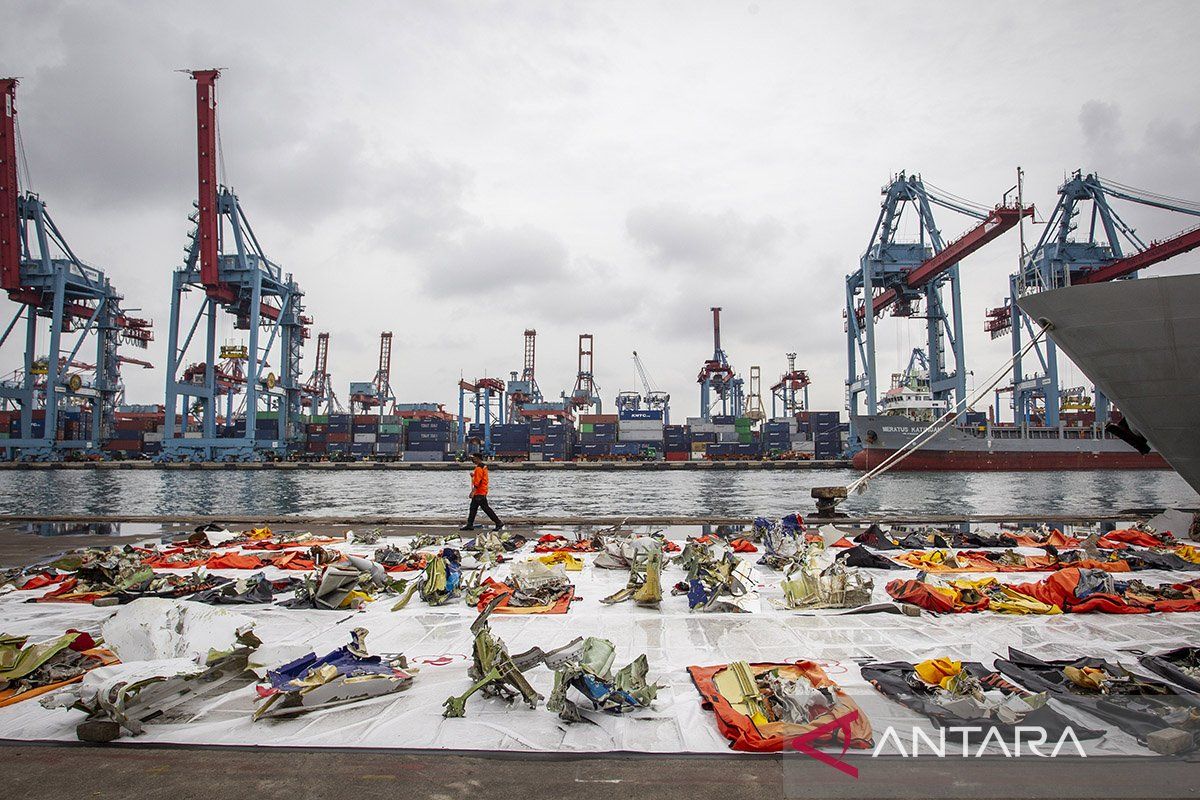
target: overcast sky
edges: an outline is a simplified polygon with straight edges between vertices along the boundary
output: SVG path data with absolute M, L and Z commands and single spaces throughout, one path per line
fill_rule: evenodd
M 878 212 L 880 186 L 902 169 L 978 202 L 994 204 L 1026 169 L 1026 197 L 1048 214 L 1063 176 L 1077 167 L 1170 195 L 1200 199 L 1200 50 L 1194 45 L 1200 5 L 1192 2 L 1045 3 L 772 2 L 210 3 L 10 2 L 0 34 L 0 73 L 19 76 L 18 107 L 32 182 L 81 258 L 106 269 L 128 300 L 158 324 L 151 371 L 125 370 L 130 402 L 162 402 L 171 271 L 181 263 L 195 191 L 194 84 L 176 69 L 223 66 L 218 95 L 225 170 L 269 256 L 296 275 L 317 330 L 331 332 L 331 373 L 343 401 L 349 381 L 372 379 L 380 330 L 394 331 L 393 383 L 401 402 L 456 402 L 456 380 L 519 370 L 524 328 L 538 329 L 538 383 L 552 396 L 573 384 L 578 333 L 594 333 L 597 378 L 609 410 L 616 391 L 638 387 L 630 352 L 637 349 L 658 385 L 671 392 L 677 421 L 698 411 L 697 371 L 712 349 L 709 306 L 723 305 L 723 343 L 737 371 L 761 364 L 766 386 L 784 369 L 788 350 L 812 374 L 814 408 L 843 407 L 846 351 L 841 317 L 845 273 L 859 262 Z M 981 379 L 1008 358 L 1008 339 L 992 342 L 982 330 L 985 309 L 1000 303 L 1019 252 L 1011 232 L 962 266 L 969 366 Z M 880 329 L 881 381 L 923 337 L 918 324 L 887 319 Z M 1195 222 L 1168 214 L 1131 210 L 1125 215 L 1145 238 L 1168 235 Z M 950 239 L 971 226 L 967 218 L 939 211 L 939 226 Z M 1194 271 L 1200 259 L 1191 253 L 1156 272 Z M 12 341 L 0 357 L 5 372 L 20 362 Z

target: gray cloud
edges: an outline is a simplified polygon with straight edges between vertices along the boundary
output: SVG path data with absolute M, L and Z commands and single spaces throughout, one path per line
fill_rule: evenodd
M 296 275 L 319 330 L 333 331 L 331 362 L 338 387 L 374 374 L 378 331 L 396 332 L 396 388 L 404 401 L 452 400 L 460 372 L 503 374 L 519 364 L 522 329 L 539 330 L 539 372 L 549 395 L 572 383 L 577 333 L 596 334 L 598 378 L 607 393 L 636 384 L 629 351 L 640 351 L 684 417 L 695 412 L 695 371 L 711 349 L 708 307 L 725 306 L 725 343 L 738 369 L 757 363 L 774 376 L 791 348 L 814 373 L 813 402 L 830 409 L 842 405 L 845 351 L 841 314 L 843 276 L 857 261 L 878 210 L 879 184 L 904 167 L 975 200 L 996 202 L 1019 164 L 1025 167 L 1027 196 L 1045 210 L 1062 175 L 1079 166 L 1166 194 L 1195 197 L 1200 183 L 1200 86 L 1188 79 L 1200 66 L 1192 35 L 1199 12 L 1194 3 L 1096 4 L 1090 22 L 1131 33 L 1122 41 L 1122 70 L 1083 70 L 1069 82 L 1078 103 L 1038 88 L 1061 67 L 1061 42 L 1079 36 L 1080 15 L 1066 6 L 1028 12 L 950 5 L 926 16 L 901 6 L 759 1 L 757 15 L 738 4 L 708 4 L 700 11 L 659 4 L 367 3 L 360 13 L 337 13 L 315 0 L 140 4 L 16 0 L 0 33 L 0 73 L 24 76 L 18 105 L 33 177 L 73 246 L 88 260 L 108 267 L 117 286 L 150 317 L 165 321 L 171 267 L 178 265 L 195 188 L 193 87 L 179 67 L 226 66 L 219 88 L 225 165 L 267 252 Z M 969 367 L 984 375 L 1008 357 L 1008 340 L 991 341 L 981 329 L 983 310 L 999 300 L 1015 260 L 1015 236 L 1011 233 L 971 259 L 963 273 Z M 919 321 L 886 320 L 880 328 L 880 375 L 920 339 Z M 162 397 L 165 331 L 148 354 L 161 369 L 127 374 L 130 400 L 148 403 Z M 1127 218 L 1150 238 L 1188 225 L 1174 215 L 1133 209 Z M 894 41 L 946 40 L 950 43 L 894 59 Z M 1194 254 L 1156 268 L 1159 274 L 1196 265 Z M 948 237 L 968 224 L 938 212 Z M 479 313 L 488 336 L 455 321 Z M 11 344 L 0 356 L 3 371 L 16 367 Z M 920 86 L 927 105 L 913 104 L 911 86 Z
M 426 293 L 436 296 L 477 295 L 483 297 L 501 289 L 505 291 L 560 282 L 567 276 L 567 250 L 560 239 L 544 230 L 525 226 L 517 228 L 482 228 L 468 231 L 454 241 L 446 243 L 431 257 L 425 284 Z
M 736 211 L 728 210 L 718 213 L 700 212 L 676 202 L 633 208 L 626 217 L 626 229 L 629 236 L 661 265 L 669 267 L 691 267 L 705 272 L 733 267 L 753 268 L 755 261 L 771 254 L 784 232 L 783 226 L 771 216 L 749 221 Z
M 1122 133 L 1120 125 L 1120 109 L 1113 104 L 1097 100 L 1090 100 L 1081 106 L 1079 114 L 1079 123 L 1083 133 L 1085 143 L 1092 147 L 1110 147 L 1119 143 Z

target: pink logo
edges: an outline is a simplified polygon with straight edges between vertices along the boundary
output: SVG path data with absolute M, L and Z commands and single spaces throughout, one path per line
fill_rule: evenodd
M 859 772 L 857 768 L 840 759 L 846 755 L 852 735 L 851 724 L 858 719 L 859 713 L 856 709 L 848 714 L 834 719 L 814 729 L 794 738 L 790 743 L 793 748 L 856 779 Z M 842 751 L 839 756 L 834 756 L 816 749 L 815 743 L 835 730 L 841 730 Z

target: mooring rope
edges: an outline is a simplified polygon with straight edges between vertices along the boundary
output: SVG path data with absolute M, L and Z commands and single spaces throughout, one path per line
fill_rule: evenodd
M 1021 350 L 1016 353 L 989 378 L 984 388 L 976 390 L 974 394 L 961 400 L 927 428 L 874 468 L 870 470 L 846 487 L 847 494 L 864 491 L 869 481 L 894 467 L 953 423 L 963 410 L 975 404 L 978 400 L 992 391 L 1001 381 L 1015 362 L 1035 346 L 1052 326 L 1047 323 Z

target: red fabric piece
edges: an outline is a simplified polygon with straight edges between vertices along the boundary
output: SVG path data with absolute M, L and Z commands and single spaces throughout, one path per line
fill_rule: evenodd
M 1120 549 L 1126 545 L 1132 545 L 1146 547 L 1156 547 L 1161 546 L 1165 543 L 1163 539 L 1142 531 L 1129 529 L 1111 531 L 1100 538 L 1097 546 L 1108 549 Z
M 886 584 L 886 590 L 889 595 L 898 601 L 905 602 L 935 613 L 951 613 L 969 609 L 957 607 L 951 598 L 934 591 L 924 582 L 912 579 L 895 579 Z M 987 607 L 985 602 L 982 607 Z
M 758 552 L 758 548 L 746 538 L 739 538 L 731 541 L 731 546 L 734 552 L 743 553 L 751 553 Z
M 69 649 L 79 652 L 83 652 L 96 647 L 96 643 L 92 637 L 88 634 L 74 629 L 68 629 L 66 633 L 74 633 L 78 634 L 69 646 Z
M 345 539 L 325 538 L 310 539 L 300 542 L 288 542 L 284 543 L 267 541 L 243 545 L 242 549 L 246 551 L 282 551 L 292 549 L 306 549 L 313 546 L 345 543 Z
M 211 556 L 202 564 L 209 569 L 258 569 L 266 565 L 258 556 L 233 553 L 225 553 L 218 556 Z
M 299 551 L 286 551 L 266 562 L 280 569 L 302 571 L 316 569 L 316 564 L 312 559 L 304 557 L 303 553 Z
M 34 590 L 65 581 L 72 576 L 66 573 L 56 575 L 47 572 L 32 576 L 25 583 L 18 588 L 21 590 Z

